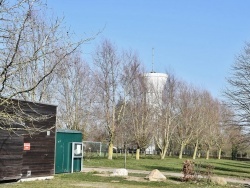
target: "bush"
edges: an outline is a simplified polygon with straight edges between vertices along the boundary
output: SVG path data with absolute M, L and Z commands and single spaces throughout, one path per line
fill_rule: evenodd
M 193 175 L 195 175 L 194 166 L 194 162 L 190 160 L 186 160 L 183 165 L 182 171 L 184 175 L 183 180 L 185 181 L 194 180 L 195 176 Z

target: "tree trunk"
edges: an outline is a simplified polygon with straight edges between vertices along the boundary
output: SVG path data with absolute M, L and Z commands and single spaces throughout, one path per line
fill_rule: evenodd
M 198 151 L 198 158 L 202 157 L 201 156 L 201 151 Z
M 166 154 L 166 151 L 168 150 L 164 149 L 160 152 L 160 155 L 161 159 L 164 159 Z
M 237 158 L 238 151 L 238 147 L 234 145 L 232 147 L 232 151 L 231 156 L 232 154 L 232 160 L 236 160 Z
M 140 148 L 137 148 L 136 151 L 136 160 L 139 160 L 140 158 Z
M 169 154 L 170 158 L 172 155 L 172 151 L 170 151 Z
M 161 149 L 160 155 L 161 159 L 164 159 L 166 155 L 168 148 L 168 144 L 167 143 L 163 149 L 162 151 Z
M 218 159 L 221 159 L 221 154 L 222 150 L 220 146 L 218 153 Z
M 195 145 L 195 149 L 193 155 L 193 159 L 196 159 L 196 157 L 198 149 L 198 138 Z
M 209 159 L 210 149 L 208 148 L 206 152 L 206 160 L 208 160 Z
M 111 160 L 112 160 L 113 152 L 113 143 L 109 143 L 108 154 L 108 159 Z
M 118 149 L 116 147 L 116 158 L 118 158 Z
M 179 159 L 182 159 L 182 155 L 185 145 L 182 141 L 181 146 L 179 155 Z

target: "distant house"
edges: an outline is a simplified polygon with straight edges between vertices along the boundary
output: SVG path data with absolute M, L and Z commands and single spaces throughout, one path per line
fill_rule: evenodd
M 0 181 L 13 180 L 24 178 L 54 175 L 55 138 L 56 112 L 57 107 L 52 105 L 43 104 L 24 101 L 16 100 L 10 100 L 10 103 L 1 103 L 6 105 L 0 106 L 0 113 L 9 114 L 13 117 L 9 122 L 0 120 Z M 14 131 L 6 130 L 6 127 L 11 127 L 17 128 Z M 21 127 L 27 126 L 26 131 Z M 25 117 L 20 121 L 21 116 Z

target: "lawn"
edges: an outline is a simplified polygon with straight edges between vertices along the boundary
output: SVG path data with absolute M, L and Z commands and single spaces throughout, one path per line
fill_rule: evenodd
M 131 181 L 126 178 L 120 177 L 101 176 L 95 173 L 97 172 L 90 173 L 83 173 L 63 174 L 55 175 L 55 178 L 51 180 L 37 181 L 28 182 L 14 183 L 4 184 L 0 184 L 0 188 L 58 188 L 72 188 L 76 187 L 89 188 L 138 188 L 157 187 L 180 188 L 187 188 L 207 187 L 220 188 L 225 187 L 223 188 L 230 187 L 239 188 L 244 187 L 243 185 L 229 184 L 225 186 L 219 186 L 213 185 L 204 181 L 190 182 L 182 182 L 179 178 L 169 177 L 166 182 L 153 182 L 143 181 L 143 177 L 139 174 L 135 174 L 129 175 L 135 177 L 141 177 L 142 181 Z
M 51 188 L 55 187 L 66 188 L 73 187 L 104 188 L 102 187 L 113 188 L 123 187 L 132 188 L 160 187 L 177 188 L 184 188 L 188 187 L 192 188 L 197 187 L 219 187 L 206 182 L 206 179 L 195 181 L 197 182 L 182 182 L 180 178 L 174 177 L 167 177 L 167 182 L 149 182 L 144 180 L 145 174 L 129 174 L 129 178 L 119 177 L 112 177 L 107 174 L 97 174 L 97 172 L 87 173 L 59 174 L 57 174 L 53 180 L 49 180 L 28 182 L 16 183 L 0 184 L 0 188 Z M 197 170 L 206 172 L 206 167 L 210 165 L 214 166 L 213 174 L 221 176 L 228 176 L 250 178 L 250 163 L 246 162 L 226 160 L 218 160 L 214 159 L 208 160 L 199 159 L 195 161 Z M 145 170 L 150 171 L 154 169 L 157 169 L 163 172 L 181 172 L 183 161 L 186 159 L 168 158 L 162 160 L 152 157 L 143 157 L 139 160 L 136 160 L 132 157 L 128 157 L 126 163 L 127 169 Z M 99 167 L 124 168 L 124 157 L 114 157 L 113 161 L 102 157 L 90 158 L 84 160 L 84 167 Z M 229 184 L 223 187 L 244 187 L 243 185 Z
M 193 160 L 195 164 L 196 171 L 203 173 L 207 172 L 207 171 L 211 170 L 215 175 L 228 177 L 228 176 L 240 178 L 250 178 L 250 161 L 245 162 L 243 161 L 228 160 L 220 159 L 222 160 L 214 159 L 208 159 L 210 160 L 202 159 Z M 160 160 L 159 157 L 145 156 L 139 160 L 135 160 L 134 157 L 126 157 L 126 168 L 128 169 L 145 170 L 150 171 L 154 169 L 157 169 L 161 171 L 178 172 L 182 171 L 183 162 L 187 159 L 180 159 L 172 157 L 165 158 L 164 160 Z M 105 158 L 99 157 L 84 160 L 84 167 L 105 167 L 120 168 L 124 168 L 124 157 L 119 156 L 112 159 L 114 160 L 109 160 Z M 213 170 L 207 168 L 210 166 L 213 166 Z

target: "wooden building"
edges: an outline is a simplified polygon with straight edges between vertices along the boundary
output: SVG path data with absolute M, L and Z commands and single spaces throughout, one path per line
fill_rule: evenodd
M 55 150 L 55 136 L 56 114 L 56 106 L 31 102 L 15 100 L 11 100 L 11 102 L 5 103 L 0 103 L 5 105 L 0 106 L 0 113 L 6 114 L 10 114 L 11 120 L 0 120 L 0 181 L 13 180 L 24 178 L 54 175 L 54 168 L 55 164 L 54 160 Z

